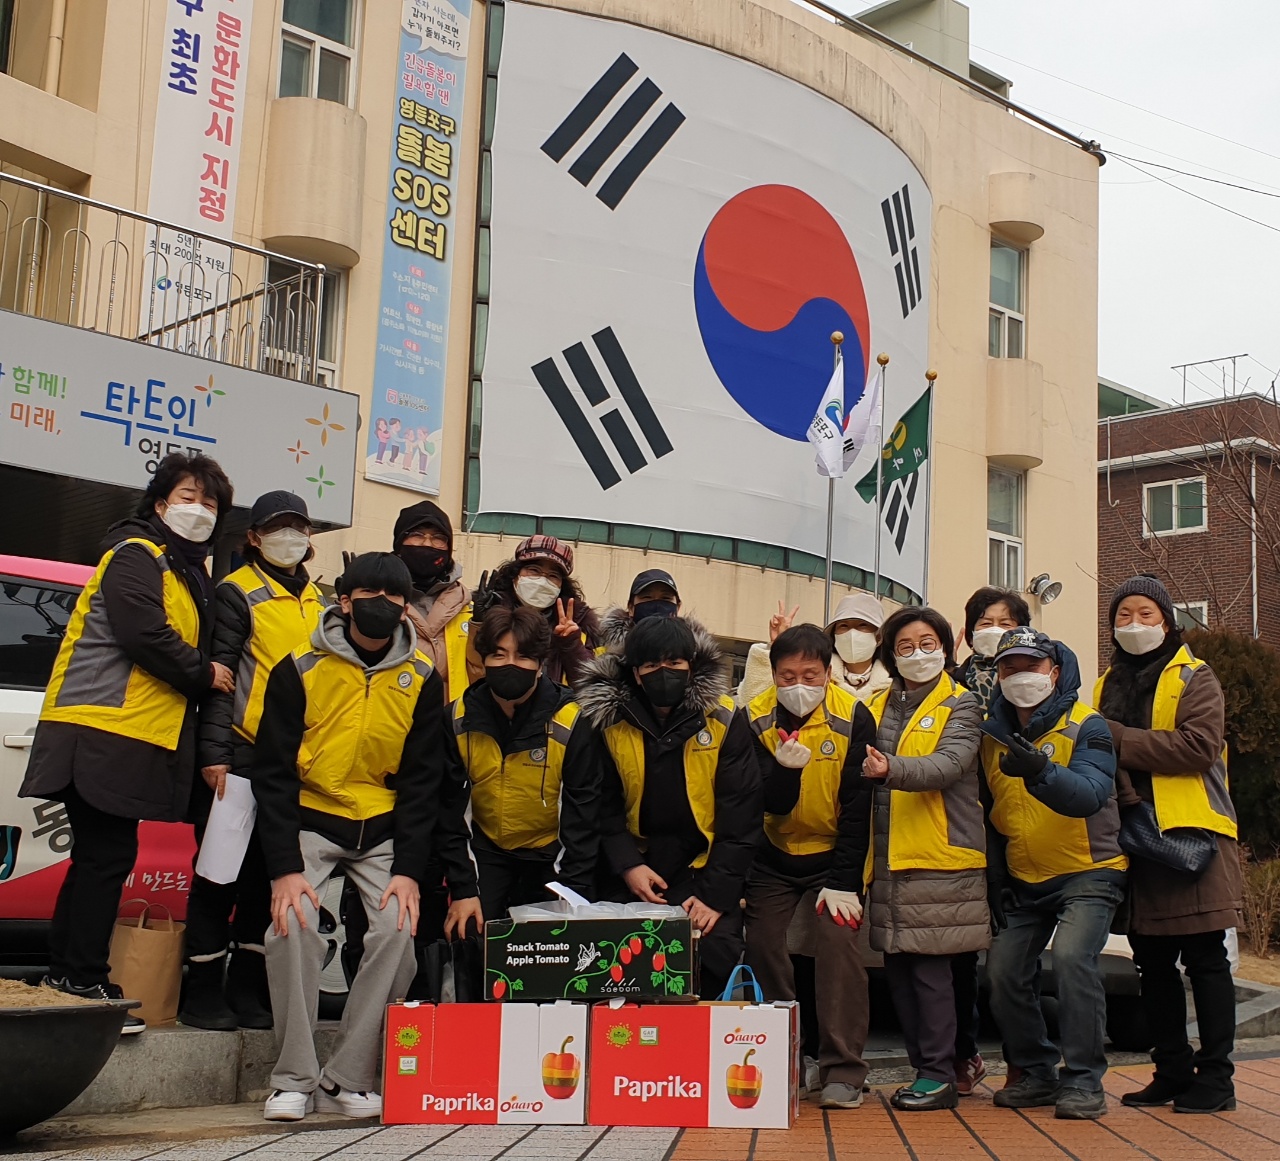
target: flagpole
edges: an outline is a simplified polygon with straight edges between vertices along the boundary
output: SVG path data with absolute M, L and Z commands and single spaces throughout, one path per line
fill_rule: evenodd
M 830 622 L 831 610 L 833 541 L 833 517 L 835 476 L 828 476 L 826 527 L 826 542 L 824 596 L 824 626 Z M 843 332 L 833 331 L 830 337 L 834 348 L 833 372 L 839 365 L 841 357 L 841 346 L 844 340 Z M 843 399 L 841 410 L 843 414 Z
M 874 554 L 874 583 L 873 592 L 878 600 L 880 597 L 881 563 L 882 472 L 884 456 L 883 449 L 886 438 L 884 427 L 886 389 L 885 385 L 886 367 L 890 360 L 886 353 L 882 353 L 876 357 L 880 368 L 880 405 L 879 428 L 880 447 L 876 461 L 876 492 Z
M 924 605 L 928 604 L 931 517 L 932 513 L 933 477 L 934 461 L 933 457 L 934 427 L 933 407 L 934 399 L 932 394 L 938 374 L 936 370 L 931 369 L 926 371 L 925 377 L 929 384 L 928 433 L 927 440 L 926 461 L 928 465 L 928 484 L 925 496 L 926 503 L 924 533 L 924 561 L 921 598 Z

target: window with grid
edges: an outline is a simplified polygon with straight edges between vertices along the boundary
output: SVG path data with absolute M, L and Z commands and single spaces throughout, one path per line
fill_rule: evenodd
M 315 295 L 312 281 L 300 278 L 295 268 L 271 260 L 268 264 L 263 342 L 271 362 L 281 368 L 292 367 L 309 352 L 311 335 L 316 324 Z M 326 271 L 323 277 L 323 295 L 320 305 L 316 368 L 316 383 L 329 388 L 337 388 L 345 321 L 346 276 L 343 270 Z M 288 374 L 284 369 L 276 373 Z
M 1020 591 L 1023 586 L 1023 522 L 1025 474 L 988 467 L 988 538 L 989 584 Z
M 1207 527 L 1207 510 L 1204 476 L 1144 485 L 1144 536 L 1167 536 L 1204 531 Z
M 313 97 L 346 105 L 352 103 L 354 92 L 354 64 L 356 37 L 356 0 L 284 0 L 279 84 L 278 95 L 282 97 Z
M 1025 292 L 1026 252 L 993 239 L 991 246 L 989 332 L 989 356 L 1001 358 L 1023 358 L 1025 354 Z

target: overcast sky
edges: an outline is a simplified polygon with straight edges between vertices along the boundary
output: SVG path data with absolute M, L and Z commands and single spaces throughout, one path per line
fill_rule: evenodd
M 1246 192 L 1156 169 L 1149 172 L 1273 227 L 1252 224 L 1176 190 L 1113 157 L 1101 171 L 1099 374 L 1167 400 L 1180 398 L 1183 381 L 1170 365 L 1248 352 L 1254 358 L 1238 363 L 1239 381 L 1251 377 L 1250 389 L 1267 389 L 1280 362 L 1280 69 L 1275 62 L 1280 35 L 1280 5 L 1272 0 L 971 0 L 971 58 L 1014 81 L 1011 98 L 1112 151 L 1233 182 L 1270 190 L 1276 197 Z M 1219 369 L 1210 366 L 1189 374 L 1201 400 L 1222 383 Z M 833 0 L 851 14 L 869 6 L 857 0 Z

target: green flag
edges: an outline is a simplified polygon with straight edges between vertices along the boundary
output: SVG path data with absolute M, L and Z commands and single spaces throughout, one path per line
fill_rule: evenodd
M 916 472 L 928 457 L 931 389 L 927 388 L 920 398 L 913 404 L 897 423 L 882 449 L 881 490 L 883 495 L 894 481 L 905 478 Z M 855 487 L 865 502 L 874 502 L 877 488 L 876 467 L 874 466 Z

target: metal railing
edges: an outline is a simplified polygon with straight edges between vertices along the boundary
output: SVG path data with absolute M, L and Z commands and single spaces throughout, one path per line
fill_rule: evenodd
M 10 174 L 0 172 L 0 308 L 11 311 L 307 383 L 317 383 L 323 333 L 325 267 L 214 236 Z

